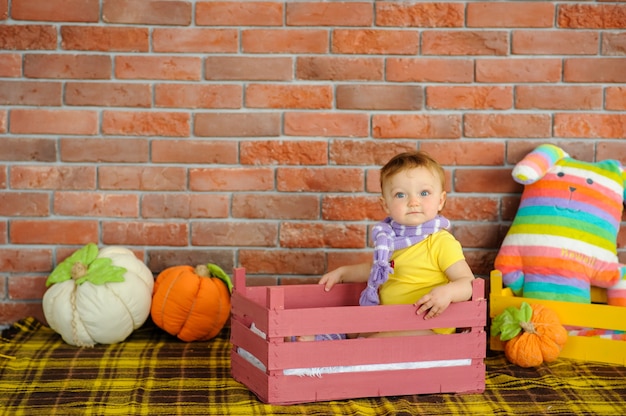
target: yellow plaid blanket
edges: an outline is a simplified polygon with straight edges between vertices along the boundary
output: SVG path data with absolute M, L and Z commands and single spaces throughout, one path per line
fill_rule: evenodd
M 113 345 L 98 345 L 93 348 L 78 348 L 65 344 L 57 334 L 30 317 L 4 331 L 0 343 L 0 415 L 256 415 L 391 415 L 432 414 L 442 415 L 495 414 L 535 415 L 540 414 L 626 414 L 626 367 L 562 360 L 536 369 L 523 369 L 508 363 L 501 353 L 494 353 L 487 357 L 486 391 L 481 394 L 442 394 L 360 399 L 286 406 L 263 405 L 246 387 L 230 377 L 230 355 L 229 329 L 225 328 L 216 338 L 208 342 L 185 343 L 170 336 L 149 323 L 133 333 L 127 341 Z

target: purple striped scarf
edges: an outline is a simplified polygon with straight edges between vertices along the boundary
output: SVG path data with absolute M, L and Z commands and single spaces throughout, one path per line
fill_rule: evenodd
M 391 255 L 394 251 L 409 247 L 420 242 L 430 235 L 442 229 L 448 229 L 451 223 L 445 217 L 438 215 L 432 220 L 426 222 L 418 226 L 404 226 L 394 221 L 389 217 L 377 224 L 373 229 L 374 248 L 373 263 L 367 286 L 361 294 L 360 301 L 360 305 L 365 306 L 378 305 L 380 301 L 378 293 L 378 289 L 380 285 L 387 281 L 388 275 L 393 273 L 393 269 L 390 264 Z

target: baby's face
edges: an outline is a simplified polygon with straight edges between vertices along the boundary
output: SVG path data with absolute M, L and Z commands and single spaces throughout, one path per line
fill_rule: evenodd
M 408 226 L 416 226 L 435 218 L 444 205 L 446 194 L 443 190 L 439 178 L 432 172 L 423 166 L 402 171 L 387 179 L 383 184 L 381 203 L 386 213 L 397 223 Z

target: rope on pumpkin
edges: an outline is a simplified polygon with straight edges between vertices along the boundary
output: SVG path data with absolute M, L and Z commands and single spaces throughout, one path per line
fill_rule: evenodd
M 72 333 L 74 345 L 81 347 L 92 347 L 95 345 L 82 342 L 78 335 L 77 320 L 80 318 L 76 307 L 76 293 L 78 286 L 75 283 L 70 297 L 70 301 L 72 309 L 72 318 L 71 322 L 72 326 Z M 71 273 L 72 278 L 74 281 L 84 276 L 87 272 L 87 268 L 83 263 L 77 262 L 72 266 Z

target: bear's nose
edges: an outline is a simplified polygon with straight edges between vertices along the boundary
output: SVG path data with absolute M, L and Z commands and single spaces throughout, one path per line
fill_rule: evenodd
M 570 192 L 574 192 L 577 188 L 572 186 L 569 186 L 569 188 Z

